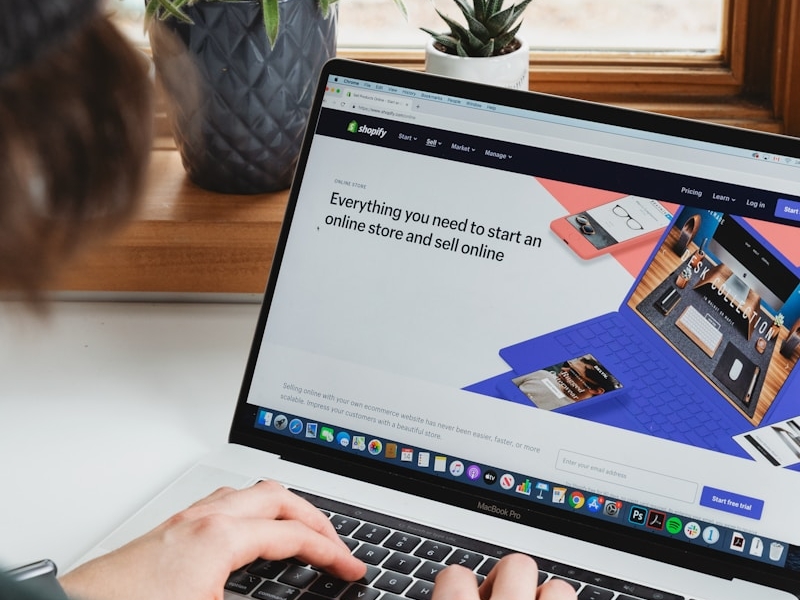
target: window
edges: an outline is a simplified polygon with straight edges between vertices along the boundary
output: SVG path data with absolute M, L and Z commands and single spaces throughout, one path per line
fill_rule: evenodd
M 544 50 L 574 50 L 634 52 L 648 51 L 695 54 L 720 54 L 725 3 L 721 0 L 636 0 L 534 0 L 525 10 L 520 33 L 533 48 Z M 418 29 L 422 27 L 436 31 L 446 31 L 446 26 L 436 14 L 435 8 L 463 23 L 460 13 L 452 0 L 405 0 L 409 15 L 408 22 L 403 21 L 391 0 L 343 0 L 339 8 L 339 43 L 342 48 L 377 47 L 422 47 L 429 37 Z

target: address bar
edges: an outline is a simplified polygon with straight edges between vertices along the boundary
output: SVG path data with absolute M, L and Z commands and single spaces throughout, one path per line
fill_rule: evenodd
M 351 101 L 358 104 L 395 110 L 400 109 L 407 110 L 411 110 L 412 106 L 412 100 L 403 96 L 363 90 L 352 88 L 345 88 L 342 94 L 342 98 L 346 101 Z

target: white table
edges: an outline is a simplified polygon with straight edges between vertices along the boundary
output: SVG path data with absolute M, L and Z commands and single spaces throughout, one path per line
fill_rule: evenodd
M 55 302 L 45 318 L 34 317 L 19 304 L 0 301 L 0 565 L 13 566 L 48 556 L 65 569 L 203 454 L 225 442 L 258 313 L 258 304 Z

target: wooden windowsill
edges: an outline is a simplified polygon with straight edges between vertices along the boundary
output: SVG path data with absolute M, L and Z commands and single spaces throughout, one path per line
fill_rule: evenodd
M 263 292 L 279 234 L 289 191 L 249 196 L 225 195 L 200 189 L 189 181 L 185 174 L 177 151 L 169 137 L 159 137 L 153 149 L 148 185 L 141 210 L 134 221 L 103 243 L 88 250 L 69 268 L 55 287 L 60 291 L 113 292 L 259 294 Z M 625 106 L 771 131 L 780 131 L 780 125 L 763 107 L 728 101 L 694 99 L 684 105 L 667 104 L 656 99 L 618 103 Z
M 288 191 L 250 196 L 218 194 L 201 189 L 191 183 L 185 175 L 178 152 L 167 144 L 157 144 L 152 154 L 148 185 L 138 217 L 106 241 L 88 250 L 69 267 L 55 287 L 62 291 L 202 293 L 263 293 L 285 209 Z

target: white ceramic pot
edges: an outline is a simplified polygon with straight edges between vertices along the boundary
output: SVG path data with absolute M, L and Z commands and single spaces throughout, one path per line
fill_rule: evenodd
M 433 39 L 429 39 L 426 49 L 426 72 L 471 81 L 517 89 L 527 90 L 529 79 L 529 47 L 524 39 L 517 37 L 521 44 L 519 49 L 511 53 L 499 56 L 477 58 L 473 57 L 462 57 L 443 53 L 435 48 Z

